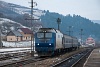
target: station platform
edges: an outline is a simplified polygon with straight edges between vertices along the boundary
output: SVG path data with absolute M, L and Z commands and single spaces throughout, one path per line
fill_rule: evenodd
M 89 56 L 84 64 L 84 66 L 82 67 L 100 67 L 100 48 L 96 49 L 94 49 Z

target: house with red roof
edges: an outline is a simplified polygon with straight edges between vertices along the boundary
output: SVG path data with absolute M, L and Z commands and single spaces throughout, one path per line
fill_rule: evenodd
M 22 34 L 22 39 L 23 41 L 27 41 L 31 40 L 32 36 L 33 38 L 33 33 L 30 29 L 26 28 L 18 28 L 20 29 L 16 30 Z

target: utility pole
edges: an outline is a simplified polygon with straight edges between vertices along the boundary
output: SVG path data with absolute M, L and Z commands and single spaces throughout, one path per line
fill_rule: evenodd
M 32 35 L 33 35 L 32 27 L 32 23 L 33 15 L 33 0 L 31 0 L 31 32 L 32 30 L 31 39 L 31 56 L 34 56 L 34 46 L 33 47 L 33 51 L 32 49 L 32 37 L 34 39 Z M 33 44 L 34 45 L 34 42 Z
M 0 47 L 2 47 L 2 43 L 1 34 L 1 24 L 0 26 Z
M 58 30 L 60 30 L 59 26 L 61 22 L 61 19 L 59 18 L 57 18 Z
M 34 8 L 33 4 L 35 4 L 37 7 L 37 3 L 35 2 L 32 1 L 34 0 L 31 0 L 31 19 L 26 18 L 25 20 L 31 20 L 31 32 L 32 30 L 31 37 L 31 56 L 34 56 L 34 42 L 33 43 L 32 45 L 32 39 L 34 41 L 33 32 L 32 28 L 33 24 L 32 25 L 33 20 L 40 20 L 38 19 L 34 19 L 33 14 L 33 6 Z
M 32 20 L 39 20 L 41 19 L 37 19 L 31 18 L 32 19 L 28 18 L 25 18 L 25 20 L 31 20 L 31 31 L 32 31 L 31 36 L 31 55 L 34 56 L 34 42 L 33 43 L 32 45 L 32 39 L 34 41 L 34 37 L 32 35 L 33 35 L 33 31 L 32 26 L 33 26 L 32 22 L 34 22 Z M 32 48 L 33 46 L 33 50 Z

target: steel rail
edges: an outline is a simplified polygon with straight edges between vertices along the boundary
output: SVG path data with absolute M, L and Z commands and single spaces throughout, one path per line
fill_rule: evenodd
M 62 67 L 71 67 L 72 67 L 76 64 L 87 54 L 89 54 L 87 53 L 91 50 L 89 49 L 86 50 L 81 52 L 73 55 L 72 56 L 61 61 L 51 66 L 52 67 L 60 67 L 61 64 Z M 66 63 L 66 66 L 65 65 L 63 66 L 62 66 L 65 62 Z

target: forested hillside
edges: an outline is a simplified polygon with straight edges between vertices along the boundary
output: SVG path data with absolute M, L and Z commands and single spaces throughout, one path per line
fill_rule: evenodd
M 50 27 L 58 29 L 57 20 L 57 18 L 60 18 L 61 19 L 60 30 L 65 34 L 69 34 L 68 30 L 69 32 L 69 26 L 71 26 L 70 30 L 72 31 L 70 34 L 70 35 L 75 36 L 79 38 L 80 38 L 80 32 L 82 28 L 83 30 L 83 39 L 85 39 L 90 36 L 91 36 L 96 39 L 100 39 L 100 32 L 98 30 L 100 29 L 100 25 L 96 23 L 94 23 L 90 20 L 86 18 L 82 17 L 79 15 L 73 15 L 67 14 L 69 15 L 64 16 L 60 14 L 47 11 L 45 15 L 41 16 L 41 22 L 42 20 L 43 27 Z

